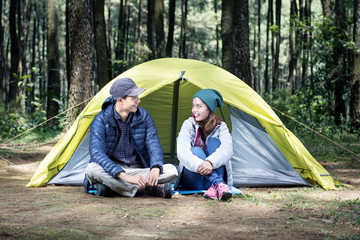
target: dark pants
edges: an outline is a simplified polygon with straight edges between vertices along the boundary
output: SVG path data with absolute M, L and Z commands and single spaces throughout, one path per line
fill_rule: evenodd
M 181 179 L 180 186 L 181 189 L 192 190 L 202 190 L 210 188 L 212 184 L 216 185 L 220 183 L 225 183 L 225 166 L 221 166 L 220 168 L 212 170 L 212 174 L 208 175 L 201 175 L 197 173 L 187 170 L 189 169 L 184 168 Z M 216 151 L 216 149 L 222 144 L 219 140 L 215 138 L 211 138 L 208 142 L 206 152 L 205 152 L 199 147 L 194 147 L 191 149 L 193 154 L 205 161 L 206 157 L 209 156 Z

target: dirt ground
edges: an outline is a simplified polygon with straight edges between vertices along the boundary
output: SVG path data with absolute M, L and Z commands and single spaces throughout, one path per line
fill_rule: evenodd
M 353 188 L 341 188 L 335 191 L 326 191 L 320 188 L 242 188 L 243 194 L 234 198 L 228 202 L 221 202 L 206 199 L 198 195 L 174 195 L 172 199 L 148 198 L 137 198 L 131 199 L 120 197 L 105 198 L 85 194 L 82 187 L 52 186 L 41 188 L 26 188 L 27 184 L 39 163 L 51 148 L 52 144 L 37 147 L 35 151 L 17 151 L 0 156 L 0 239 L 360 239 L 360 171 L 358 161 L 322 163 L 329 172 L 345 183 L 351 184 Z

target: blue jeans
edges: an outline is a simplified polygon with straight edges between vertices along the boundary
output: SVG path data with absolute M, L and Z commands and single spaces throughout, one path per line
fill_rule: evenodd
M 221 166 L 220 168 L 212 170 L 212 174 L 208 175 L 201 175 L 197 173 L 190 171 L 184 167 L 179 186 L 181 189 L 194 190 L 202 190 L 210 188 L 212 184 L 216 185 L 220 183 L 225 183 L 225 166 Z M 199 147 L 194 147 L 191 149 L 193 154 L 205 161 L 206 157 L 209 156 L 216 151 L 216 149 L 222 144 L 219 140 L 215 138 L 211 138 L 208 142 L 206 152 L 205 152 Z

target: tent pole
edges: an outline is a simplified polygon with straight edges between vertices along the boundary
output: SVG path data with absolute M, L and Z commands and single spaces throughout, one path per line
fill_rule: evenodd
M 180 81 L 181 79 L 180 78 L 174 82 L 173 93 L 172 109 L 171 128 L 171 136 L 170 155 L 171 159 L 175 159 L 175 150 L 176 142 L 177 126 L 178 112 L 179 92 Z

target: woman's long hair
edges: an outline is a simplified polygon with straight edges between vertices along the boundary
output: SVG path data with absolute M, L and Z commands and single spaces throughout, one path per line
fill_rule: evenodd
M 214 114 L 214 113 L 210 111 L 208 118 L 202 121 L 196 123 L 200 124 L 199 125 L 201 129 L 205 135 L 205 139 L 208 135 L 210 135 L 213 130 L 214 130 L 216 126 L 221 124 L 221 119 Z

